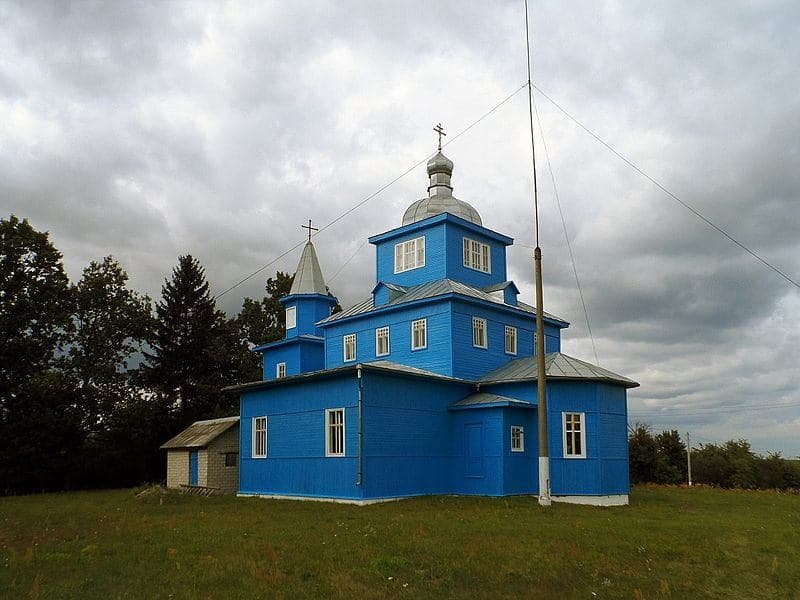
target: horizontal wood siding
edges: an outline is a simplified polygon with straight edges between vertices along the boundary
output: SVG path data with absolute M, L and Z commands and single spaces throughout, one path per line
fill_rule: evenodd
M 390 361 L 446 375 L 452 375 L 452 364 L 450 315 L 447 301 L 429 303 L 376 315 L 366 315 L 359 319 L 329 326 L 326 331 L 326 368 L 330 369 L 344 365 L 343 356 L 343 336 L 355 332 L 357 345 L 356 362 L 366 362 L 378 359 Z M 411 351 L 411 322 L 421 318 L 427 318 L 427 349 Z M 390 355 L 375 357 L 375 328 L 389 326 Z
M 513 359 L 533 355 L 533 332 L 535 328 L 535 321 L 533 317 L 517 316 L 498 309 L 454 301 L 452 319 L 453 355 L 453 375 L 460 378 L 477 379 Z M 488 349 L 473 347 L 473 317 L 485 318 L 487 322 Z M 505 354 L 505 325 L 517 327 L 517 355 Z
M 550 453 L 551 487 L 552 495 L 594 495 L 601 494 L 601 449 L 599 437 L 599 416 L 597 396 L 597 384 L 593 382 L 567 382 L 558 381 L 547 383 L 548 402 L 548 428 Z M 586 458 L 564 458 L 562 412 L 585 412 L 586 440 Z
M 598 383 L 597 387 L 600 416 L 600 428 L 599 432 L 601 461 L 601 493 L 605 495 L 628 494 L 630 486 L 629 481 L 627 431 L 627 410 L 626 391 L 623 387 Z
M 300 373 L 316 371 L 324 369 L 325 355 L 325 347 L 323 342 L 317 343 L 307 341 L 302 343 L 300 350 Z
M 296 343 L 292 343 L 265 350 L 263 353 L 262 363 L 263 367 L 263 380 L 271 380 L 276 378 L 276 369 L 278 363 L 286 362 L 286 376 L 301 373 L 300 350 L 300 344 Z
M 414 286 L 446 277 L 445 264 L 445 223 L 437 223 L 415 229 L 397 237 L 376 244 L 376 281 L 383 281 L 404 286 Z M 425 236 L 425 266 L 394 274 L 394 249 L 396 244 L 422 236 Z
M 467 385 L 380 374 L 364 370 L 363 390 L 364 474 L 365 497 L 372 498 L 430 494 L 452 493 L 451 482 L 453 459 L 451 448 L 452 413 L 446 408 L 470 393 L 471 387 Z
M 504 451 L 502 438 L 504 429 L 503 408 L 485 408 L 483 409 L 456 411 L 452 412 L 453 424 L 452 449 L 454 457 L 454 464 L 452 472 L 452 493 L 475 495 L 488 495 L 495 496 L 503 494 Z M 478 460 L 479 464 L 476 470 L 475 459 L 468 456 L 470 447 L 469 430 L 480 432 L 482 453 Z
M 296 337 L 299 335 L 311 335 L 322 336 L 323 332 L 321 328 L 316 328 L 315 323 L 331 315 L 331 308 L 335 303 L 335 298 L 316 295 L 297 295 L 284 302 L 285 307 L 295 307 L 297 326 L 286 331 L 286 338 Z
M 455 223 L 446 223 L 446 256 L 447 262 L 446 277 L 476 287 L 483 287 L 506 281 L 507 274 L 506 267 L 506 246 L 497 241 L 481 234 L 467 229 Z M 464 237 L 489 245 L 491 249 L 491 273 L 487 273 L 463 266 L 463 241 Z
M 345 373 L 335 378 L 292 383 L 263 390 L 247 392 L 241 395 L 240 469 L 240 493 L 269 494 L 361 499 L 361 489 L 356 485 L 357 469 L 357 430 L 358 422 L 357 399 L 358 383 L 354 373 Z M 325 457 L 325 412 L 326 408 L 345 408 L 345 426 L 346 430 L 345 457 Z M 252 458 L 252 419 L 257 416 L 267 416 L 267 458 Z
M 535 410 L 514 408 L 504 408 L 503 442 L 504 468 L 503 489 L 505 494 L 538 494 L 538 449 L 537 418 Z M 523 427 L 524 437 L 524 452 L 511 452 L 511 426 Z

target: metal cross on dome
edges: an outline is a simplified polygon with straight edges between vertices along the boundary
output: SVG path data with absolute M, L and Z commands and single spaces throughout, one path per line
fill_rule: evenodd
M 448 135 L 444 131 L 444 129 L 441 123 L 439 123 L 432 129 L 438 133 L 438 151 L 441 152 L 442 146 L 442 136 Z
M 304 228 L 308 230 L 308 242 L 312 241 L 311 240 L 312 235 L 312 231 L 319 231 L 319 229 L 315 227 L 312 226 L 312 221 L 310 218 L 308 221 L 308 225 L 302 225 L 301 228 Z

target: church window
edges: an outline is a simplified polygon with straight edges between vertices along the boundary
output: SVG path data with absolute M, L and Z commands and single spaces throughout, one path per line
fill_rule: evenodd
M 469 268 L 487 273 L 491 273 L 491 247 L 487 244 L 476 241 L 465 237 L 463 240 L 463 265 Z
M 565 458 L 586 458 L 585 429 L 585 413 L 563 413 L 563 434 L 564 454 Z
M 296 327 L 296 307 L 288 307 L 285 314 L 286 330 Z
M 505 352 L 508 354 L 517 355 L 517 328 L 510 326 L 505 326 Z
M 266 415 L 261 417 L 255 417 L 252 422 L 253 431 L 252 432 L 252 458 L 263 458 L 267 456 L 267 419 Z
M 376 328 L 376 356 L 384 356 L 390 354 L 389 337 L 389 326 L 385 327 Z
M 399 243 L 395 245 L 394 266 L 394 273 L 400 273 L 409 270 L 425 266 L 425 237 L 423 236 L 414 239 Z
M 286 376 L 286 364 L 287 363 L 283 362 L 282 363 L 278 363 L 276 366 L 276 378 L 282 378 Z
M 427 319 L 420 319 L 412 322 L 412 340 L 411 349 L 414 350 L 425 349 L 427 346 Z
M 338 408 L 336 409 L 326 409 L 325 413 L 326 423 L 326 456 L 345 456 L 345 412 L 344 408 Z
M 524 428 L 520 426 L 511 426 L 511 452 L 524 452 Z
M 473 329 L 473 346 L 484 349 L 488 348 L 487 337 L 487 323 L 485 319 L 476 317 L 473 317 L 472 321 Z
M 356 334 L 348 334 L 343 337 L 343 359 L 345 362 L 352 361 L 356 359 Z

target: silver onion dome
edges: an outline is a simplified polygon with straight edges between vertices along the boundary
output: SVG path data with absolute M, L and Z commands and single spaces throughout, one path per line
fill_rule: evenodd
M 471 205 L 454 197 L 452 193 L 451 179 L 454 163 L 439 151 L 427 164 L 427 170 L 430 180 L 428 190 L 429 196 L 412 203 L 404 213 L 402 224 L 406 225 L 423 220 L 442 213 L 449 213 L 478 225 L 482 225 L 481 217 Z

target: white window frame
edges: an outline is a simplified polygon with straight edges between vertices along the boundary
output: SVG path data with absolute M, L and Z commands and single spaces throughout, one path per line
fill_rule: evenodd
M 412 321 L 411 326 L 411 351 L 426 349 L 428 345 L 427 342 L 427 318 L 423 318 Z M 422 344 L 416 346 L 415 331 L 416 327 L 420 332 L 421 330 Z
M 286 362 L 276 363 L 276 378 L 282 378 L 286 377 Z
M 478 317 L 473 317 L 472 320 L 473 342 L 473 347 L 484 349 L 488 349 L 488 324 L 486 319 Z M 482 330 L 483 338 L 483 343 L 479 344 L 480 340 L 477 339 L 478 330 Z
M 344 457 L 346 453 L 346 433 L 345 408 L 334 408 L 325 410 L 325 457 Z M 340 438 L 336 448 L 332 452 L 331 448 L 332 434 Z M 331 415 L 341 413 L 341 423 L 331 423 Z M 339 433 L 333 433 L 335 428 Z
M 254 458 L 267 458 L 268 422 L 267 416 L 259 416 L 257 417 L 253 417 L 252 422 L 251 457 Z M 259 433 L 263 433 L 263 453 L 258 453 L 258 437 Z M 259 422 L 263 421 L 263 429 L 259 429 Z
M 397 243 L 394 247 L 394 273 L 396 274 L 411 270 L 425 266 L 425 236 L 421 236 L 416 238 Z
M 481 272 L 491 274 L 491 245 L 467 237 L 463 237 L 463 265 L 468 268 Z
M 585 459 L 587 455 L 586 442 L 586 422 L 585 413 L 581 412 L 562 412 L 562 434 L 563 452 L 564 458 L 573 459 Z M 581 447 L 581 453 L 568 453 L 568 444 L 567 446 L 568 435 L 573 436 L 573 443 L 575 434 L 578 433 Z M 568 415 L 573 416 L 578 415 L 578 423 L 580 428 L 580 432 L 567 431 L 567 419 Z
M 296 306 L 287 307 L 285 311 L 285 321 L 287 330 L 295 328 L 297 325 L 296 312 Z
M 388 326 L 383 326 L 375 329 L 375 351 L 376 357 L 386 356 L 390 354 L 390 335 Z M 385 353 L 380 351 L 379 340 L 385 331 L 386 347 Z
M 517 327 L 509 326 L 505 325 L 505 339 L 504 346 L 506 354 L 517 355 L 518 346 L 517 335 Z M 513 342 L 509 350 L 509 338 Z
M 351 362 L 356 360 L 357 352 L 357 337 L 355 333 L 345 334 L 342 339 L 343 339 L 343 362 Z M 353 352 L 352 356 L 348 359 L 348 351 L 347 353 L 349 339 L 352 339 L 352 344 Z
M 520 426 L 511 426 L 511 452 L 524 452 L 525 449 L 524 444 L 524 427 Z M 515 437 L 518 443 L 515 447 Z M 515 436 L 516 433 L 519 436 Z

